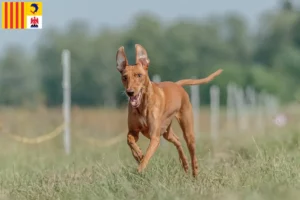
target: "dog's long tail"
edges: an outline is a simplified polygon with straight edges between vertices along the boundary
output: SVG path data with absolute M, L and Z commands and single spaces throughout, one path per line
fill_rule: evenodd
M 218 70 L 207 77 L 206 78 L 198 79 L 185 79 L 177 81 L 176 84 L 178 84 L 182 86 L 187 85 L 194 85 L 205 84 L 211 81 L 217 76 L 221 74 L 223 70 L 221 69 Z

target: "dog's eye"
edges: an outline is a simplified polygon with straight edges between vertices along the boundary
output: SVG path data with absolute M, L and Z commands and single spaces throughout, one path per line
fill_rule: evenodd
M 142 77 L 142 74 L 137 74 L 138 77 Z
M 122 78 L 123 81 L 126 81 L 127 79 L 126 75 L 125 77 L 124 75 Z

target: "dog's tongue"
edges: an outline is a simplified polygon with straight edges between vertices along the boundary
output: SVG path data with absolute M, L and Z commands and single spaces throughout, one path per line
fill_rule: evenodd
M 136 101 L 137 100 L 137 96 L 132 96 L 131 98 L 130 96 L 130 101 Z
M 137 97 L 139 96 L 132 96 L 134 97 L 130 97 L 130 101 L 132 105 L 133 106 L 137 106 L 138 102 L 137 101 Z

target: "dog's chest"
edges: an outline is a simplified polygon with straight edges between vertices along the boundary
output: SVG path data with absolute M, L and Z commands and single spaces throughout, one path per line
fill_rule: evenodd
M 138 121 L 142 129 L 148 128 L 147 120 L 146 117 L 140 115 L 139 117 L 138 115 Z

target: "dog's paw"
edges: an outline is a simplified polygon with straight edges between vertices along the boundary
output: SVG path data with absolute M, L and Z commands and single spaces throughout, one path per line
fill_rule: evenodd
M 143 164 L 140 164 L 137 169 L 138 173 L 142 173 L 144 171 L 145 167 Z

